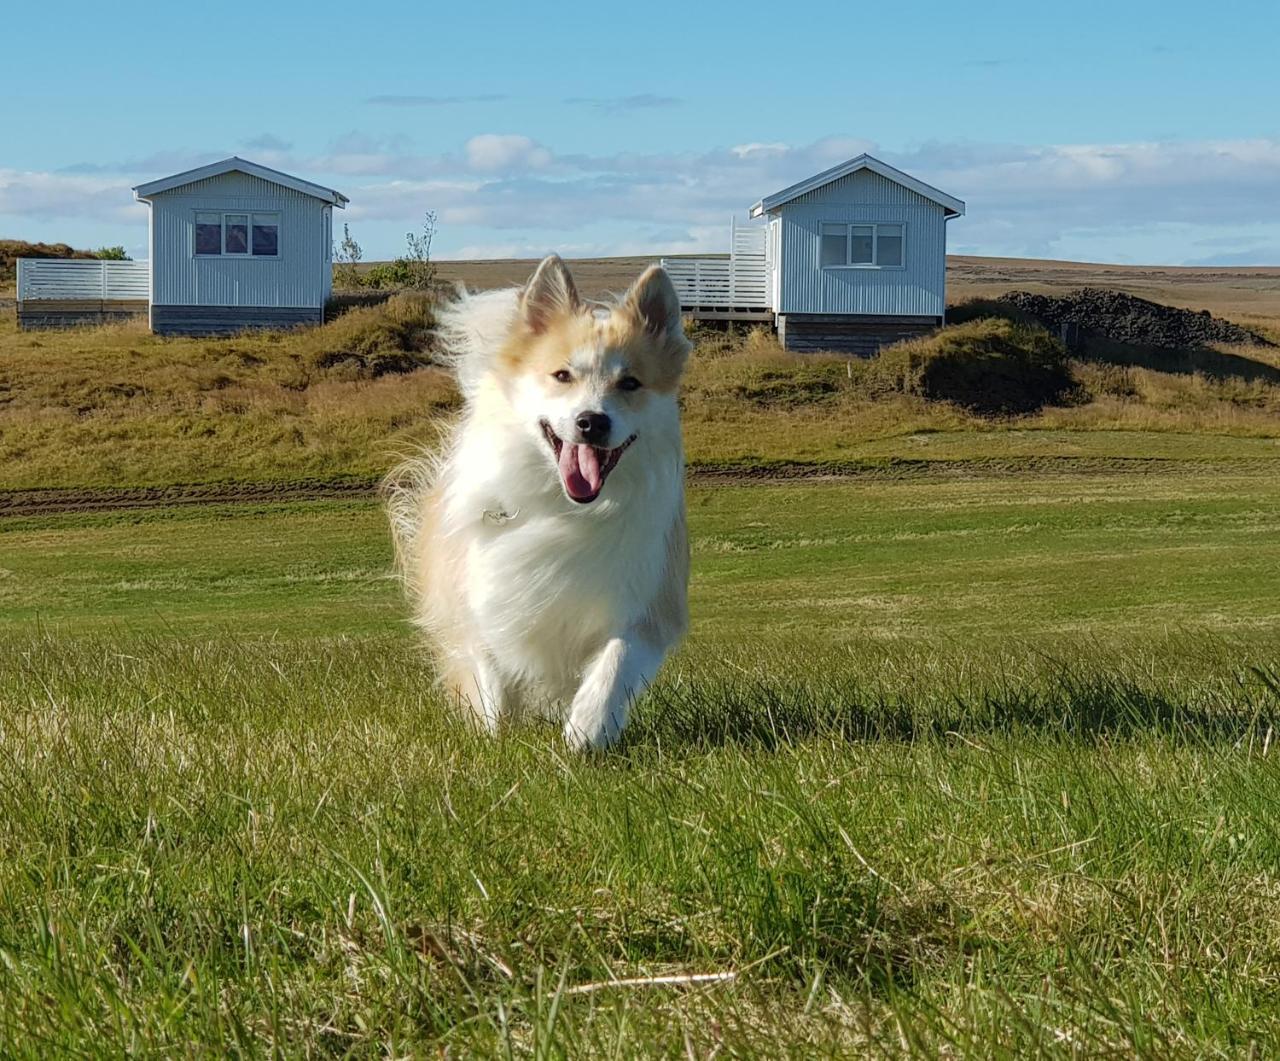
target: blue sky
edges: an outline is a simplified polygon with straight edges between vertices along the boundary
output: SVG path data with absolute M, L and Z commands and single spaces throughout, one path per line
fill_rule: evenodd
M 425 209 L 439 212 L 437 257 L 621 254 L 725 249 L 729 217 L 775 189 L 866 150 L 967 201 L 970 212 L 949 229 L 953 252 L 1157 264 L 1280 264 L 1280 229 L 1274 202 L 1280 187 L 1280 3 L 1275 0 L 932 3 L 809 2 L 798 5 L 651 0 L 643 3 L 239 3 L 153 7 L 134 18 L 118 6 L 75 1 L 6 10 L 6 91 L 0 102 L 0 236 L 144 249 L 145 217 L 129 186 L 235 153 L 335 187 L 353 200 L 344 217 L 370 258 L 393 255 Z

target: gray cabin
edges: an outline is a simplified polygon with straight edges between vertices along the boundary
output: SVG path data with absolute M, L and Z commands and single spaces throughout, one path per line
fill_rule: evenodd
M 247 328 L 275 328 L 321 322 L 332 285 L 333 207 L 343 208 L 349 200 L 339 192 L 234 156 L 212 164 L 134 187 L 134 198 L 150 206 L 150 325 L 155 333 L 205 335 L 235 332 Z
M 964 214 L 965 203 L 865 153 L 757 201 L 748 214 L 764 224 L 733 227 L 731 253 L 727 259 L 671 258 L 663 262 L 675 281 L 685 312 L 698 319 L 757 320 L 774 323 L 783 346 L 793 350 L 834 350 L 869 355 L 887 343 L 930 331 L 944 322 L 947 221 Z

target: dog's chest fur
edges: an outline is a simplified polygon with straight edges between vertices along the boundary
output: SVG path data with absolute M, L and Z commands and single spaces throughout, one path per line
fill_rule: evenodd
M 678 455 L 644 467 L 623 468 L 611 483 L 614 496 L 588 511 L 569 509 L 556 484 L 548 486 L 546 473 L 515 477 L 510 473 L 525 463 L 510 452 L 503 477 L 450 492 L 449 521 L 465 539 L 465 561 L 461 572 L 468 609 L 500 668 L 512 679 L 539 686 L 555 697 L 570 695 L 585 665 L 607 637 L 642 620 L 658 594 L 666 573 L 668 538 L 680 511 L 682 467 Z M 534 464 L 542 455 L 521 455 Z

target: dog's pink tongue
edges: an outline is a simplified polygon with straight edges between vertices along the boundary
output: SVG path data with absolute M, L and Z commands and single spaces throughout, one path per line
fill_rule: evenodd
M 594 447 L 584 444 L 573 445 L 567 442 L 562 445 L 559 465 L 559 469 L 567 491 L 575 499 L 585 500 L 593 498 L 600 490 L 603 482 L 598 454 Z

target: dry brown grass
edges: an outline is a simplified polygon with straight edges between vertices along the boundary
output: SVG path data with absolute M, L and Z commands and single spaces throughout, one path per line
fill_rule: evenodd
M 949 256 L 947 265 L 948 299 L 954 303 L 980 297 L 990 298 L 1015 288 L 1056 295 L 1085 286 L 1110 288 L 1161 303 L 1196 310 L 1206 309 L 1280 342 L 1280 267 L 1220 267 L 1212 268 L 1131 266 L 1025 259 L 1010 259 L 969 256 Z
M 1251 328 L 1258 328 L 1280 342 L 1280 267 L 1201 268 L 1109 265 L 1104 264 L 952 255 L 947 260 L 948 297 L 953 303 L 980 296 L 989 297 L 1017 288 L 1053 294 L 1085 286 L 1113 288 L 1159 302 L 1191 309 L 1206 309 Z M 581 289 L 591 297 L 623 289 L 656 257 L 572 259 L 569 264 Z M 537 261 L 510 259 L 495 261 L 448 261 L 439 263 L 440 277 L 481 289 L 525 282 Z
M 183 481 L 349 475 L 378 476 L 399 453 L 434 436 L 434 418 L 457 400 L 450 380 L 437 368 L 388 373 L 423 355 L 397 347 L 408 336 L 423 341 L 424 318 L 403 302 L 394 299 L 387 307 L 354 313 L 323 328 L 295 333 L 248 334 L 228 339 L 164 339 L 150 334 L 141 322 L 59 332 L 17 332 L 11 320 L 0 324 L 0 463 L 3 486 L 155 484 Z
M 357 310 L 319 329 L 218 339 L 160 339 L 137 323 L 61 332 L 18 332 L 11 318 L 0 318 L 0 488 L 124 485 L 380 476 L 401 454 L 437 438 L 442 420 L 458 403 L 446 373 L 430 365 L 430 305 L 419 296 L 398 296 L 384 305 Z M 1019 417 L 984 416 L 954 404 L 886 386 L 877 363 L 785 352 L 763 330 L 731 334 L 694 328 L 697 347 L 683 389 L 687 448 L 692 464 L 820 463 L 867 459 L 1001 457 L 1084 454 L 1104 457 L 1271 453 L 1280 430 L 1280 386 L 1269 380 L 1168 373 L 1139 367 L 1073 362 L 1073 401 Z M 1247 349 L 1232 352 L 1275 365 L 1278 352 Z M 958 328 L 928 343 L 953 345 L 964 337 Z

